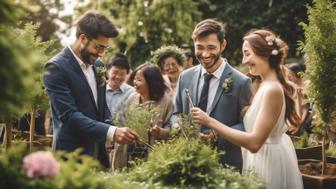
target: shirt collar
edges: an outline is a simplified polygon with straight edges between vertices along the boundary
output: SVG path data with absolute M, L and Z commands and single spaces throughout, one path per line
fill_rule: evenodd
M 114 90 L 113 90 L 108 83 L 106 86 L 106 90 L 109 91 L 121 91 L 123 94 L 125 91 L 125 89 L 126 87 L 124 83 L 122 84 L 121 85 L 118 89 Z
M 224 70 L 227 63 L 227 60 L 223 58 L 221 58 L 222 62 L 221 65 L 216 69 L 218 70 L 215 70 L 212 74 L 215 78 L 220 79 L 221 76 Z M 206 69 L 203 67 L 202 66 L 201 71 L 202 76 L 206 73 L 207 73 Z
M 68 47 L 72 53 L 79 64 L 81 68 L 88 69 L 92 67 L 92 65 L 90 65 L 87 67 L 85 63 L 75 54 L 70 45 Z

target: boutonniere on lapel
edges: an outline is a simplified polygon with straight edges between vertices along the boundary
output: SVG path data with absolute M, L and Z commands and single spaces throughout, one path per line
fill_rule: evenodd
M 97 85 L 100 86 L 104 86 L 106 83 L 106 75 L 107 69 L 104 67 L 96 67 L 97 79 L 96 77 L 97 81 Z
M 234 80 L 233 77 L 229 77 L 225 79 L 222 86 L 225 93 L 229 93 L 232 89 Z

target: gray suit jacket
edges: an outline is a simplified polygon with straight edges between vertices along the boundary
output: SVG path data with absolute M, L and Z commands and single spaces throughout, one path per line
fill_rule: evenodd
M 210 116 L 230 127 L 240 130 L 244 130 L 244 127 L 241 115 L 242 108 L 249 104 L 250 97 L 252 93 L 251 86 L 251 80 L 247 77 L 232 67 L 227 63 L 220 79 L 220 83 L 211 106 L 211 111 Z M 179 79 L 177 90 L 174 115 L 172 118 L 173 123 L 179 120 L 175 117 L 180 113 L 189 114 L 189 102 L 186 96 L 185 90 L 188 89 L 191 97 L 195 105 L 199 104 L 199 100 L 198 98 L 201 91 L 199 91 L 199 82 L 201 74 L 201 65 L 198 65 L 182 72 Z M 242 161 L 241 148 L 227 141 L 223 136 L 219 136 L 217 143 L 217 149 L 225 151 L 225 154 L 220 156 L 220 161 L 223 165 L 227 164 L 241 169 L 242 165 Z M 230 92 L 226 93 L 224 90 L 223 85 L 225 79 L 231 77 L 233 78 L 233 83 Z

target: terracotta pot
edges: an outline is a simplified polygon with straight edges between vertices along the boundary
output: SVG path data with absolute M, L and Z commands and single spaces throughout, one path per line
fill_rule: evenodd
M 304 173 L 301 173 L 302 175 L 304 187 L 306 189 L 335 189 L 336 187 L 336 175 L 312 175 Z M 299 166 L 308 163 L 316 163 L 320 162 L 319 160 L 307 159 L 302 159 L 298 161 L 299 165 Z M 302 171 L 301 168 L 300 171 Z

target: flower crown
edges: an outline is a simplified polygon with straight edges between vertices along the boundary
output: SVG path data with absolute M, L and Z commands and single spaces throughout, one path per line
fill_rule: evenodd
M 265 37 L 265 39 L 267 43 L 267 45 L 272 46 L 274 46 L 275 44 L 276 48 L 279 48 L 281 43 L 281 40 L 273 35 L 269 35 Z M 273 55 L 278 55 L 279 51 L 277 49 L 273 49 L 271 53 Z

